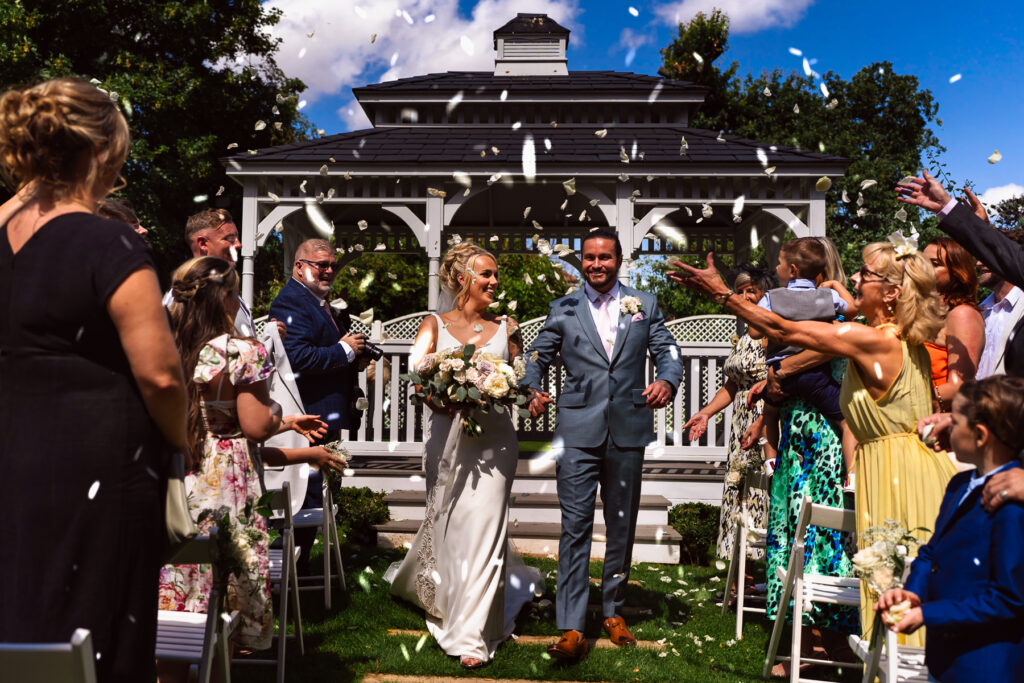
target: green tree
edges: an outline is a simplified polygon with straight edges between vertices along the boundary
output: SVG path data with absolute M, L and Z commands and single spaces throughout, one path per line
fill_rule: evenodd
M 929 90 L 922 89 L 916 76 L 895 74 L 891 63 L 881 62 L 865 66 L 847 80 L 830 71 L 819 78 L 780 70 L 738 78 L 736 62 L 721 71 L 713 62 L 727 51 L 728 21 L 717 9 L 710 17 L 700 13 L 689 23 L 680 25 L 678 37 L 663 51 L 662 75 L 687 80 L 694 78 L 694 66 L 678 56 L 697 50 L 704 60 L 696 81 L 711 88 L 706 104 L 692 122 L 695 127 L 717 130 L 770 145 L 783 145 L 845 157 L 851 161 L 845 176 L 833 183 L 827 194 L 827 232 L 842 253 L 847 269 L 859 264 L 860 250 L 865 244 L 885 238 L 892 230 L 909 230 L 891 187 L 903 176 L 921 169 L 923 157 L 942 172 L 938 157 L 944 151 L 931 127 L 939 109 Z M 932 220 L 919 227 L 924 242 L 934 231 Z M 908 219 L 917 222 L 917 213 L 907 210 Z
M 565 278 L 566 274 L 561 268 L 555 268 L 555 263 L 549 259 L 539 255 L 506 254 L 498 256 L 499 272 L 499 290 L 500 304 L 491 310 L 509 315 L 521 322 L 548 315 L 550 302 L 565 295 L 567 290 L 576 281 L 567 282 Z M 516 301 L 515 310 L 509 307 Z
M 1008 229 L 1024 229 L 1024 195 L 1003 200 L 993 207 L 990 213 L 990 217 L 993 223 L 1000 227 Z
M 186 217 L 210 204 L 240 212 L 240 198 L 219 160 L 233 144 L 243 151 L 307 138 L 312 127 L 298 109 L 298 96 L 305 86 L 300 80 L 286 77 L 273 60 L 279 44 L 267 31 L 280 19 L 281 11 L 267 8 L 258 0 L 211 0 L 183 2 L 172 0 L 36 0 L 26 5 L 16 0 L 0 3 L 0 84 L 4 89 L 56 77 L 75 75 L 97 80 L 102 88 L 116 94 L 130 124 L 133 136 L 132 151 L 123 171 L 128 186 L 119 194 L 130 198 L 147 227 L 163 273 L 188 256 L 182 238 Z

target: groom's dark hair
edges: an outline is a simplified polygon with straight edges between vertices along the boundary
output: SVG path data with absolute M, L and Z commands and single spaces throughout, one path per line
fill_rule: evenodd
M 616 233 L 604 228 L 599 228 L 592 231 L 585 236 L 581 243 L 581 253 L 587 241 L 598 238 L 608 239 L 614 242 L 615 246 L 615 253 L 617 258 L 622 258 L 623 253 L 621 244 Z

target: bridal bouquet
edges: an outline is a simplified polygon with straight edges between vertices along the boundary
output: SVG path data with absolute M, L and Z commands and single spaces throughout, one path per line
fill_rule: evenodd
M 480 435 L 484 431 L 472 416 L 474 408 L 485 413 L 492 409 L 500 414 L 507 410 L 518 409 L 520 416 L 529 417 L 529 411 L 522 407 L 529 401 L 530 391 L 518 385 L 525 373 L 526 365 L 524 357 L 518 357 L 510 364 L 497 355 L 479 350 L 472 344 L 426 355 L 412 372 L 400 376 L 402 380 L 410 382 L 415 388 L 412 400 L 417 403 L 462 412 L 462 429 L 469 435 Z
M 886 519 L 883 526 L 869 527 L 860 537 L 865 546 L 855 554 L 852 559 L 855 576 L 865 581 L 876 599 L 887 590 L 903 587 L 903 576 L 910 548 L 919 542 L 904 525 L 894 520 Z M 909 601 L 905 601 L 890 608 L 886 613 L 886 619 L 891 624 L 898 623 L 910 605 Z

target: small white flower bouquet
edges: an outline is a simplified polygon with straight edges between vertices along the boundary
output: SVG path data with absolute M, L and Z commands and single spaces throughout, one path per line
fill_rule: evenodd
M 619 303 L 621 313 L 634 315 L 640 312 L 642 308 L 642 302 L 638 297 L 632 296 L 622 296 Z
M 530 398 L 530 391 L 518 385 L 526 371 L 526 361 L 521 355 L 509 363 L 497 355 L 478 350 L 473 344 L 425 355 L 413 372 L 401 375 L 401 379 L 414 385 L 413 402 L 461 412 L 463 431 L 469 435 L 479 435 L 484 432 L 472 415 L 475 409 L 485 413 L 492 409 L 499 413 L 517 408 L 521 417 L 529 417 L 529 411 L 524 408 Z
M 856 553 L 852 559 L 854 572 L 856 576 L 866 582 L 875 599 L 888 590 L 903 587 L 903 575 L 908 559 L 910 548 L 920 543 L 902 523 L 887 518 L 882 526 L 869 527 L 861 536 L 864 547 Z M 910 606 L 909 600 L 894 606 L 886 612 L 886 617 L 890 624 L 896 624 Z M 920 528 L 915 530 L 928 531 L 927 529 Z

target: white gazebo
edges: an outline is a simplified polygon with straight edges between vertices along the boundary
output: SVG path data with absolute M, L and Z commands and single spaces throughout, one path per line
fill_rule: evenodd
M 752 246 L 763 245 L 772 260 L 787 229 L 797 236 L 825 235 L 825 194 L 814 188 L 819 177 L 843 175 L 847 161 L 839 157 L 759 143 L 688 126 L 703 101 L 706 89 L 684 82 L 625 72 L 567 70 L 566 50 L 570 32 L 545 15 L 521 14 L 494 32 L 495 71 L 435 73 L 357 88 L 353 91 L 374 127 L 226 158 L 229 175 L 243 187 L 241 267 L 244 299 L 253 301 L 255 253 L 274 229 L 282 231 L 288 265 L 296 245 L 308 237 L 333 235 L 348 261 L 365 251 L 384 250 L 429 261 L 428 307 L 435 308 L 439 294 L 438 268 L 447 239 L 455 234 L 476 240 L 499 254 L 537 252 L 539 238 L 578 250 L 580 238 L 597 225 L 618 233 L 627 257 L 621 278 L 626 279 L 631 261 L 640 255 L 730 254 L 741 260 Z M 728 421 L 697 444 L 685 444 L 680 431 L 685 413 L 694 411 L 719 387 L 721 368 L 735 324 L 729 316 L 703 316 L 670 323 L 688 366 L 676 403 L 657 417 L 658 439 L 649 456 L 703 459 L 724 457 Z M 386 384 L 380 372 L 368 392 L 374 400 L 355 447 L 366 452 L 419 453 L 422 417 L 404 397 L 408 395 L 398 376 L 422 312 L 366 329 L 390 354 L 393 370 Z M 553 426 L 552 417 L 519 425 L 524 438 L 541 439 Z M 530 342 L 543 321 L 522 324 Z M 551 389 L 560 387 L 560 371 L 552 370 Z

